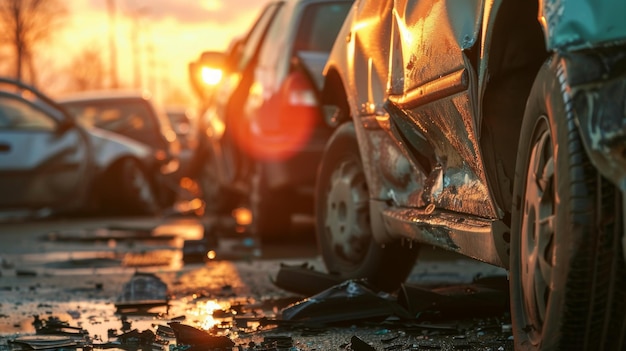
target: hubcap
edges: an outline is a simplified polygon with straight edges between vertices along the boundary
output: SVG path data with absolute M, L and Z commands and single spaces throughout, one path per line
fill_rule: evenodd
M 369 203 L 367 186 L 362 168 L 356 160 L 349 160 L 342 163 L 331 175 L 326 204 L 326 215 L 325 228 L 328 241 L 336 255 L 344 260 L 343 264 L 355 266 L 362 262 L 367 251 L 371 238 L 371 232 L 369 228 Z
M 554 266 L 554 249 L 555 231 L 554 227 L 555 213 L 555 161 L 550 132 L 546 118 L 541 117 L 535 129 L 535 142 L 530 152 L 527 173 L 521 233 L 521 250 L 520 254 L 522 291 L 524 307 L 526 311 L 526 330 L 532 341 L 539 342 L 549 300 Z

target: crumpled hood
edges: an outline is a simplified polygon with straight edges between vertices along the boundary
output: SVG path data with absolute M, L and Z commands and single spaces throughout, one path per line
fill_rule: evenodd
M 119 158 L 131 156 L 146 162 L 152 163 L 154 159 L 151 149 L 147 146 L 134 140 L 112 132 L 97 128 L 88 128 L 86 131 L 93 149 L 94 157 L 96 164 L 101 167 L 105 167 L 109 165 Z

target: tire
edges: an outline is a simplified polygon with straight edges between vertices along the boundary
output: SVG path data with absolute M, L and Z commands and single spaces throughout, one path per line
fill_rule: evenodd
M 345 279 L 354 279 L 365 278 L 376 287 L 386 291 L 396 290 L 407 277 L 417 258 L 417 248 L 404 247 L 398 242 L 389 243 L 383 246 L 374 241 L 370 224 L 369 199 L 368 185 L 365 176 L 353 124 L 347 123 L 339 127 L 330 140 L 323 157 L 317 180 L 315 205 L 316 213 L 316 233 L 319 247 L 328 271 L 338 275 Z
M 153 215 L 158 213 L 160 209 L 157 195 L 152 180 L 144 169 L 136 159 L 126 158 L 116 162 L 109 171 L 101 192 L 104 207 L 107 212 L 118 215 Z
M 229 215 L 231 211 L 235 208 L 236 204 L 234 200 L 235 196 L 226 190 L 220 183 L 215 164 L 209 159 L 204 159 L 198 177 L 198 181 L 199 187 L 202 193 L 202 198 L 205 205 L 205 213 L 212 215 Z
M 278 241 L 289 237 L 291 230 L 291 221 L 293 202 L 288 190 L 278 190 L 272 191 L 268 189 L 259 175 L 254 175 L 252 182 L 252 189 L 249 202 L 252 215 L 252 222 L 250 226 L 250 233 L 265 243 Z
M 621 242 L 623 230 L 621 222 L 622 204 L 619 191 L 599 174 L 591 164 L 584 150 L 574 118 L 569 93 L 565 86 L 564 69 L 560 60 L 555 59 L 543 65 L 530 92 L 521 131 L 515 178 L 510 266 L 511 309 L 516 350 L 622 350 L 626 348 L 626 281 Z

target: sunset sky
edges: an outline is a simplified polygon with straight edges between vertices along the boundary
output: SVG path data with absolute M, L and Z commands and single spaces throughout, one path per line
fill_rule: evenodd
M 188 80 L 188 63 L 197 59 L 203 50 L 225 50 L 233 38 L 245 33 L 267 0 L 114 0 L 116 7 L 116 37 L 118 72 L 120 84 L 131 87 L 135 79 L 133 48 L 133 28 L 137 28 L 137 40 L 141 65 L 141 78 L 144 88 L 154 88 L 157 97 L 168 99 L 175 89 L 190 95 Z M 86 48 L 95 48 L 102 53 L 103 62 L 109 66 L 109 31 L 111 27 L 107 7 L 107 0 L 73 0 L 61 2 L 68 8 L 68 18 L 58 35 L 50 45 L 54 48 L 41 48 L 47 53 L 42 55 L 40 62 L 48 60 L 54 66 L 61 67 Z

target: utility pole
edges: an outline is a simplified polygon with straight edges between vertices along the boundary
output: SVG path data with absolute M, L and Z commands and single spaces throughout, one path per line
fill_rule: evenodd
M 119 85 L 117 71 L 117 60 L 116 37 L 116 11 L 115 0 L 107 0 L 108 11 L 110 24 L 109 33 L 109 42 L 110 64 L 110 80 L 111 88 L 119 88 Z
M 157 74 L 158 76 L 155 54 L 155 47 L 153 41 L 150 41 L 147 45 L 146 49 L 148 57 L 148 77 L 149 83 L 148 85 L 152 95 L 158 102 L 157 89 Z
M 142 7 L 137 9 L 131 13 L 132 22 L 131 35 L 132 47 L 133 55 L 134 77 L 134 87 L 138 89 L 142 88 L 141 56 L 141 48 L 139 34 L 140 19 L 142 15 L 144 15 L 146 11 L 146 7 Z

